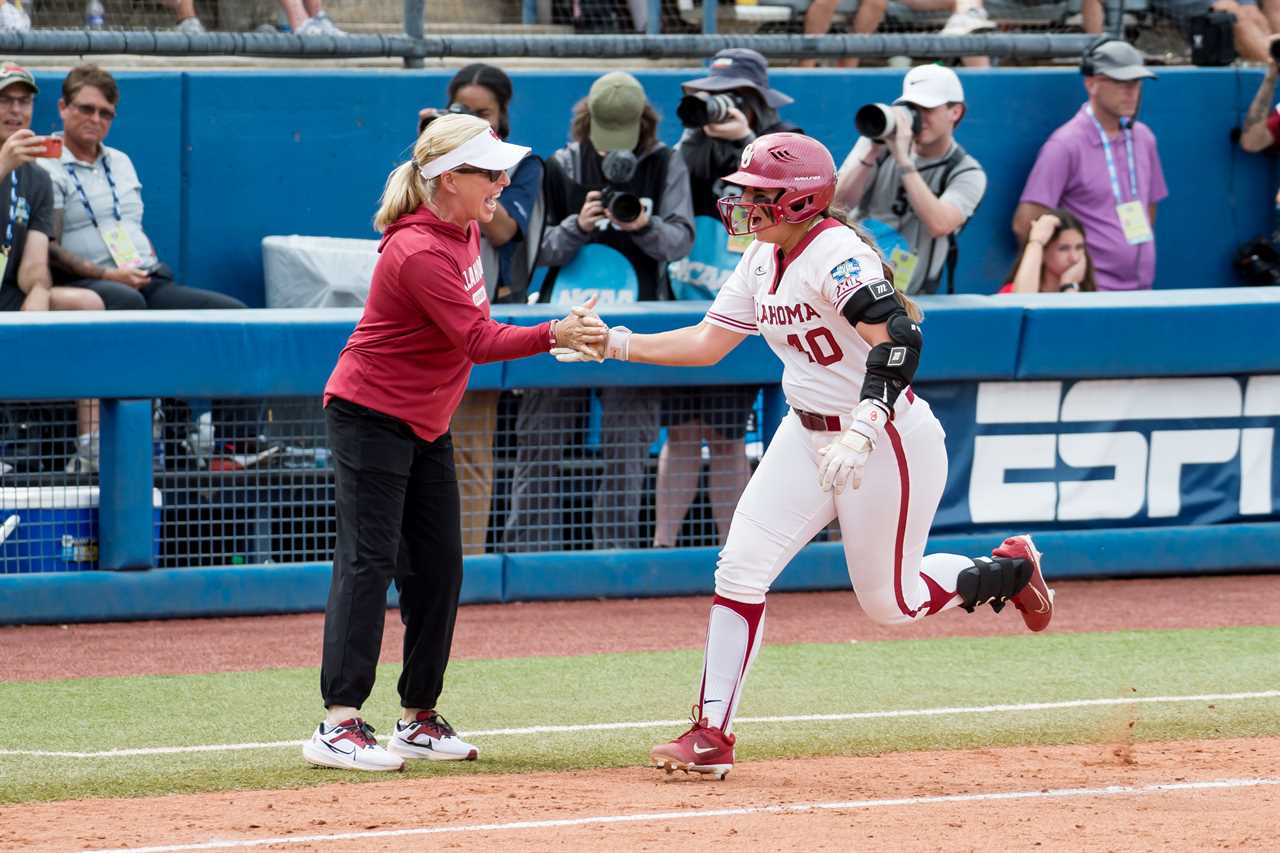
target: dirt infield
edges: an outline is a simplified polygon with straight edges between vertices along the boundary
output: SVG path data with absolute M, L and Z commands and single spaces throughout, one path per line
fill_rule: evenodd
M 82 677 L 231 671 L 320 665 L 322 615 L 304 615 L 0 628 L 0 682 Z M 460 609 L 452 655 L 458 659 L 702 648 L 708 609 L 707 597 L 679 598 L 466 606 Z M 1058 632 L 1280 625 L 1280 574 L 1242 576 L 1063 582 L 1055 584 L 1061 605 L 1051 630 Z M 772 644 L 1018 634 L 1026 630 L 1012 607 L 996 618 L 986 608 L 972 615 L 956 609 L 915 625 L 892 628 L 874 624 L 861 612 L 851 592 L 771 594 L 766 641 Z M 398 662 L 403 634 L 396 612 L 388 613 L 381 660 Z
M 1267 848 L 1274 843 L 1274 815 L 1280 813 L 1280 785 L 1208 784 L 1228 780 L 1276 779 L 1280 758 L 1280 738 L 884 754 L 879 756 L 748 762 L 718 783 L 642 768 L 570 773 L 444 777 L 413 774 L 352 786 L 337 771 L 314 771 L 326 784 L 299 790 L 218 793 L 129 800 L 87 800 L 0 807 L 0 849 L 47 851 L 228 842 L 228 847 L 331 851 L 450 849 L 659 851 L 711 842 L 719 849 L 1109 850 Z M 153 673 L 167 674 L 318 665 L 321 616 L 291 616 L 0 629 L 0 681 Z M 479 658 L 701 647 L 708 600 L 696 598 L 464 607 L 459 614 L 455 657 Z M 1280 574 L 1182 579 L 1058 583 L 1057 632 L 1280 624 Z M 866 620 L 849 593 L 771 595 L 768 639 L 772 644 L 1022 633 L 1021 619 L 1011 608 L 999 617 L 951 612 L 906 629 L 885 629 Z M 401 631 L 390 617 L 382 658 L 397 660 Z
M 693 780 L 678 774 L 668 781 L 657 771 L 642 768 L 586 772 L 454 778 L 403 777 L 359 786 L 339 783 L 302 790 L 245 792 L 132 800 L 125 809 L 114 799 L 0 808 L 0 849 L 56 851 L 286 838 L 291 843 L 267 848 L 293 851 L 526 850 L 667 850 L 686 849 L 846 851 L 856 849 L 968 851 L 984 849 L 1146 851 L 1150 850 L 1267 849 L 1274 841 L 1274 816 L 1280 812 L 1280 785 L 1240 788 L 1113 792 L 1064 796 L 1062 792 L 1274 776 L 1280 761 L 1280 740 L 1268 739 L 1084 747 L 1038 748 L 896 754 L 873 757 L 749 763 L 721 782 Z M 1020 793 L 1021 798 L 873 804 L 893 798 L 981 796 Z M 790 812 L 697 816 L 697 811 L 758 809 L 792 805 Z M 448 835 L 375 835 L 452 826 Z M 514 828 L 514 821 L 561 821 L 561 826 Z M 346 840 L 324 840 L 324 835 L 355 834 Z M 802 806 L 845 803 L 834 809 Z

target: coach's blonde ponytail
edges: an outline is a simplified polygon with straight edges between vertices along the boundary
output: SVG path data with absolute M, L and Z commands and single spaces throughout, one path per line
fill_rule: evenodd
M 418 208 L 432 199 L 438 179 L 424 179 L 418 170 L 433 160 L 453 150 L 480 133 L 490 129 L 489 123 L 475 116 L 463 114 L 447 114 L 438 117 L 427 125 L 415 143 L 412 159 L 396 167 L 388 177 L 379 208 L 373 221 L 376 231 L 383 232 L 393 222 Z
M 879 259 L 884 270 L 886 279 L 890 282 L 894 281 L 895 272 L 892 265 L 882 251 L 869 231 L 860 225 L 848 211 L 834 206 L 828 208 L 826 213 L 854 231 L 857 236 L 872 249 Z M 924 313 L 917 303 L 904 293 L 895 287 L 894 292 L 895 298 L 912 321 L 916 323 L 922 322 L 924 318 Z

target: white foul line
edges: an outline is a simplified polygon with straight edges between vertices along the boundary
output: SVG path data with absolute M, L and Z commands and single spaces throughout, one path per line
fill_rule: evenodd
M 962 803 L 970 802 L 1030 799 L 1052 799 L 1152 794 L 1184 791 L 1233 789 L 1261 786 L 1280 785 L 1280 778 L 1253 778 L 1169 783 L 1134 786 L 1115 785 L 1102 787 L 929 796 L 891 799 L 791 804 L 706 810 L 594 816 L 578 818 L 410 828 L 397 830 L 376 830 L 318 835 L 274 837 L 236 840 L 217 840 L 195 843 L 78 851 L 81 853 L 180 853 L 184 851 L 243 848 L 291 844 L 309 844 L 479 832 L 507 832 L 643 822 L 650 823 L 760 814 L 791 814 L 821 811 L 844 811 L 891 807 Z
M 1009 712 L 1021 712 L 1094 707 L 1199 702 L 1216 702 L 1280 698 L 1280 690 L 1267 691 L 1168 696 L 1103 698 L 1031 703 L 888 710 L 826 714 L 738 717 L 735 724 L 770 723 L 828 722 L 917 717 L 932 717 Z M 0 756 L 25 756 L 87 759 L 285 748 L 302 746 L 303 740 L 116 749 L 99 751 L 0 750 Z M 658 728 L 687 725 L 688 720 L 650 720 L 640 721 L 537 726 L 463 731 L 462 735 L 469 737 L 491 737 Z

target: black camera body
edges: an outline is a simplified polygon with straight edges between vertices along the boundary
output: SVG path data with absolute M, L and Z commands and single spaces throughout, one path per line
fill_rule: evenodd
M 911 116 L 911 133 L 913 137 L 921 130 L 921 117 L 919 108 L 913 104 L 907 103 L 895 106 L 879 103 L 865 104 L 856 111 L 854 121 L 855 127 L 859 134 L 875 141 L 885 141 L 895 133 L 897 120 L 896 110 L 900 107 L 906 109 Z
M 712 94 L 704 92 L 695 92 L 683 96 L 677 107 L 676 113 L 683 126 L 692 129 L 697 129 L 709 124 L 718 124 L 726 120 L 734 107 L 741 109 L 746 101 L 739 95 L 734 93 L 724 93 Z
M 427 116 L 421 119 L 418 126 L 418 134 L 421 134 L 425 129 L 434 119 L 446 114 L 456 114 L 473 115 L 472 111 L 464 105 L 458 102 L 454 102 L 444 109 L 437 112 L 437 114 Z
M 626 223 L 634 222 L 643 213 L 643 204 L 639 196 L 625 186 L 634 176 L 639 162 L 632 151 L 615 150 L 606 154 L 601 165 L 601 169 L 608 183 L 601 192 L 601 200 L 603 205 L 613 218 L 619 222 Z

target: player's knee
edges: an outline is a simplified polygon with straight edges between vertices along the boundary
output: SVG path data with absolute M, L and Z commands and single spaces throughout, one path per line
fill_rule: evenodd
M 715 572 L 715 591 L 717 595 L 745 603 L 756 604 L 764 601 L 768 588 L 767 579 L 757 570 L 753 571 L 749 567 L 726 560 L 723 554 Z
M 859 596 L 859 602 L 865 614 L 873 621 L 879 624 L 889 626 L 903 624 L 912 620 L 911 616 L 902 611 L 894 597 L 890 596 Z

